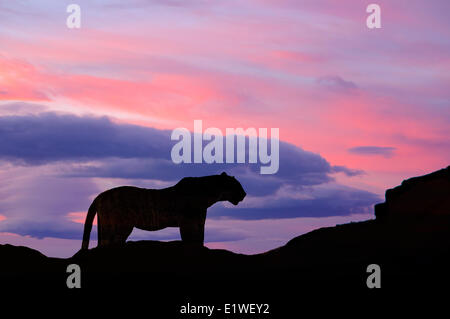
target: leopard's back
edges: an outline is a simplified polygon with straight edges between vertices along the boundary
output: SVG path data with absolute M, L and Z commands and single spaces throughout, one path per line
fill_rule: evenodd
M 137 228 L 152 227 L 152 225 L 157 228 L 163 225 L 176 223 L 183 209 L 183 205 L 177 197 L 176 190 L 172 188 L 158 189 L 148 189 L 131 186 L 122 186 L 105 191 L 98 196 L 98 202 L 97 207 L 99 214 L 103 214 L 111 222 L 116 223 L 124 219 L 134 223 Z

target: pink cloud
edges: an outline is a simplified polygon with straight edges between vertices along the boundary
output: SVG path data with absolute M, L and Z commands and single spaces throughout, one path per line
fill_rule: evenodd
M 196 76 L 185 74 L 154 73 L 150 81 L 133 81 L 86 75 L 69 74 L 65 75 L 39 69 L 28 63 L 4 58 L 0 61 L 5 65 L 7 77 L 18 92 L 50 91 L 53 99 L 65 98 L 83 104 L 88 109 L 105 113 L 116 111 L 157 118 L 168 121 L 159 128 L 172 128 L 174 124 L 191 128 L 193 119 L 204 118 L 205 125 L 222 128 L 231 127 L 282 127 L 282 139 L 313 151 L 320 152 L 333 164 L 372 170 L 387 169 L 391 170 L 408 169 L 433 163 L 433 166 L 444 165 L 441 154 L 425 151 L 422 144 L 410 144 L 406 139 L 400 140 L 399 136 L 407 136 L 408 140 L 441 140 L 446 137 L 434 129 L 445 126 L 445 121 L 431 113 L 424 113 L 414 105 L 407 104 L 394 97 L 379 97 L 369 92 L 360 90 L 350 95 L 324 89 L 313 83 L 309 89 L 270 81 L 266 79 L 247 76 L 238 77 L 221 73 L 205 72 Z M 381 160 L 348 154 L 347 149 L 363 145 L 385 145 L 397 148 L 396 156 L 389 159 Z M 236 87 L 245 88 L 249 97 L 257 97 L 257 100 L 248 99 L 245 95 L 236 94 Z M 28 81 L 21 81 L 22 76 Z
M 85 212 L 71 212 L 67 214 L 68 219 L 73 222 L 78 223 L 84 224 L 86 217 L 87 213 Z M 93 225 L 97 225 L 97 216 L 95 216 L 93 223 Z
M 28 63 L 15 59 L 8 59 L 0 54 L 0 68 L 1 72 L 0 77 L 0 100 L 11 100 L 34 101 L 48 101 L 49 99 L 45 93 L 41 92 L 41 88 L 39 80 L 40 79 L 39 72 L 35 67 Z

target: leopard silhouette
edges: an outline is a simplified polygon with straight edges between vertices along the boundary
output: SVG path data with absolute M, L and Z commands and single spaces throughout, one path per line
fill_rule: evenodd
M 174 186 L 162 189 L 148 189 L 129 186 L 124 186 L 111 189 L 100 194 L 95 198 L 90 206 L 85 220 L 82 249 L 88 249 L 90 234 L 94 218 L 97 213 L 98 227 L 98 247 L 124 244 L 134 227 L 145 230 L 154 231 L 169 227 L 179 227 L 182 241 L 203 245 L 204 239 L 204 231 L 207 209 L 218 201 L 228 201 L 236 205 L 245 198 L 246 193 L 239 181 L 223 172 L 223 174 L 200 177 L 185 177 Z

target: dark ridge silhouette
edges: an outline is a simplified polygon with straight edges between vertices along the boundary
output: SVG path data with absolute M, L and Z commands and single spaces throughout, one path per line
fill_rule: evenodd
M 80 265 L 82 272 L 82 291 L 102 291 L 103 295 L 121 295 L 138 291 L 145 291 L 141 298 L 150 300 L 160 306 L 169 304 L 172 309 L 186 300 L 197 300 L 201 303 L 216 302 L 247 302 L 251 299 L 278 305 L 277 311 L 293 310 L 301 300 L 322 300 L 324 294 L 334 291 L 333 298 L 348 296 L 356 292 L 364 294 L 375 291 L 367 288 L 367 265 L 379 264 L 382 271 L 382 291 L 420 291 L 429 293 L 450 284 L 449 265 L 450 242 L 449 167 L 428 175 L 407 180 L 400 186 L 386 192 L 386 202 L 376 207 L 377 219 L 318 229 L 290 240 L 286 245 L 261 254 L 251 255 L 238 254 L 225 250 L 211 249 L 188 242 L 129 241 L 122 245 L 81 250 L 69 259 L 48 258 L 29 248 L 0 245 L 2 286 L 43 287 L 53 291 L 66 291 L 67 265 L 74 263 Z

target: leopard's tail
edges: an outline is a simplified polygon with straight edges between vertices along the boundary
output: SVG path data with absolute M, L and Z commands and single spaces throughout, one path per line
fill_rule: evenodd
M 96 199 L 95 199 L 90 206 L 87 214 L 84 226 L 84 230 L 81 250 L 87 250 L 89 246 L 89 242 L 90 236 L 91 231 L 94 218 L 97 212 L 97 207 Z

